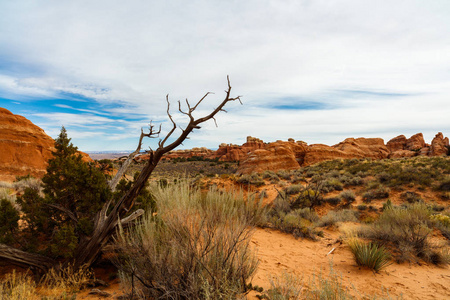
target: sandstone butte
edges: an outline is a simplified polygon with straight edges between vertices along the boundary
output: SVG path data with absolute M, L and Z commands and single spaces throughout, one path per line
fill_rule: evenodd
M 10 182 L 15 180 L 17 176 L 24 176 L 29 174 L 35 177 L 41 177 L 46 173 L 47 162 L 52 156 L 52 151 L 54 151 L 54 140 L 44 132 L 44 130 L 34 124 L 23 116 L 15 115 L 8 110 L 0 107 L 0 181 L 6 181 Z M 81 152 L 85 161 L 91 160 L 87 154 Z

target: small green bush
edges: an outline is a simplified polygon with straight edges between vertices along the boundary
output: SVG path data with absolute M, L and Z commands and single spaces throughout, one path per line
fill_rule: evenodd
M 175 185 L 170 185 L 166 188 L 155 186 L 152 191 L 158 206 L 157 216 L 150 211 L 138 226 L 125 230 L 119 230 L 117 238 L 110 248 L 113 253 L 122 278 L 137 295 L 145 299 L 233 299 L 246 291 L 247 283 L 256 270 L 257 260 L 250 247 L 250 241 L 253 226 L 258 223 L 264 212 L 260 202 L 251 198 L 245 199 L 242 193 L 226 193 L 213 188 L 205 195 L 197 188 L 184 181 L 181 181 Z
M 419 194 L 418 194 L 415 192 L 407 191 L 401 194 L 401 198 L 403 199 L 409 203 L 413 203 L 422 201 L 422 200 Z
M 344 201 L 348 203 L 352 203 L 356 200 L 356 196 L 354 192 L 351 190 L 343 190 L 339 195 L 340 198 Z
M 439 185 L 438 188 L 441 192 L 442 191 L 449 192 L 450 190 L 450 177 L 445 178 Z
M 291 175 L 290 172 L 289 172 L 285 170 L 279 170 L 276 174 L 282 179 L 286 180 L 290 180 L 291 179 Z
M 250 185 L 261 186 L 265 184 L 264 180 L 257 174 L 255 173 L 251 173 L 253 174 L 245 174 L 243 175 L 239 178 L 237 180 L 238 183 Z
M 354 256 L 356 263 L 360 266 L 364 266 L 377 272 L 391 264 L 391 255 L 383 246 L 379 246 L 375 243 L 365 243 L 361 241 L 357 238 L 353 237 L 348 240 L 347 242 Z
M 396 251 L 396 257 L 398 261 L 411 261 L 418 257 L 433 263 L 440 264 L 444 261 L 440 254 L 441 252 L 431 245 L 428 238 L 432 230 L 434 223 L 429 209 L 424 203 L 416 203 L 402 207 L 398 207 L 392 206 L 387 208 L 373 224 L 366 230 L 362 232 L 364 236 L 392 246 Z
M 357 222 L 358 218 L 356 216 L 357 213 L 355 211 L 348 209 L 344 209 L 342 210 L 334 211 L 330 211 L 325 215 L 324 215 L 318 223 L 318 226 L 322 227 L 327 226 L 333 225 L 338 222 Z
M 300 193 L 302 191 L 303 187 L 302 185 L 292 185 L 288 186 L 285 190 L 287 195 L 288 194 L 289 195 L 296 194 Z
M 340 204 L 342 200 L 341 199 L 340 197 L 328 197 L 330 198 L 326 198 L 323 200 L 331 205 L 336 205 Z
M 363 194 L 363 200 L 364 202 L 369 203 L 373 200 L 376 199 L 384 199 L 389 197 L 390 190 L 387 188 L 383 186 L 381 186 L 375 189 L 372 189 L 368 191 Z

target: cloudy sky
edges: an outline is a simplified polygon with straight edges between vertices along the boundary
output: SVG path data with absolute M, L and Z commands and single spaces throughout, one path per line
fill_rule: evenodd
M 376 0 L 298 0 L 294 1 L 272 0 L 223 1 L 81 0 L 73 1 L 59 0 L 37 1 L 37 0 L 0 1 L 0 106 L 26 117 L 42 128 L 52 137 L 56 137 L 63 124 L 74 142 L 82 151 L 135 149 L 140 131 L 152 120 L 166 132 L 171 128 L 165 113 L 167 93 L 175 109 L 177 100 L 195 102 L 207 92 L 214 92 L 199 109 L 197 117 L 205 115 L 223 99 L 227 85 L 226 76 L 230 76 L 233 96 L 242 95 L 243 104 L 229 103 L 227 112 L 217 115 L 218 128 L 210 121 L 193 134 L 182 148 L 203 146 L 216 149 L 221 142 L 242 144 L 249 135 L 268 141 L 294 139 L 312 143 L 336 144 L 347 137 L 380 137 L 387 140 L 400 134 L 411 135 L 422 131 L 428 143 L 439 130 L 450 135 L 450 1 Z M 174 109 L 174 117 L 181 126 L 184 120 Z

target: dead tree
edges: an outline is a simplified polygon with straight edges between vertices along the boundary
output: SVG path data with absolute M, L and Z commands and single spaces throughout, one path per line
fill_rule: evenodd
M 197 108 L 210 93 L 206 93 L 193 107 L 186 98 L 187 110 L 183 110 L 180 102 L 178 102 L 178 108 L 179 112 L 187 116 L 189 121 L 186 127 L 182 129 L 180 134 L 172 143 L 167 144 L 168 141 L 176 131 L 177 126 L 170 113 L 170 105 L 168 97 L 166 97 L 167 105 L 167 114 L 172 124 L 172 128 L 164 138 L 160 138 L 156 150 L 150 149 L 149 154 L 150 156 L 142 171 L 131 187 L 120 200 L 115 203 L 111 200 L 104 204 L 102 208 L 95 216 L 93 231 L 89 238 L 82 241 L 78 245 L 72 262 L 76 268 L 83 266 L 90 266 L 96 260 L 118 224 L 130 223 L 144 213 L 141 209 L 131 214 L 129 212 L 133 206 L 136 199 L 155 168 L 163 156 L 183 143 L 194 129 L 200 129 L 200 124 L 212 119 L 216 122 L 215 117 L 219 112 L 223 111 L 226 104 L 233 101 L 237 101 L 241 102 L 240 96 L 235 97 L 231 97 L 231 86 L 228 76 L 227 78 L 228 86 L 224 100 L 209 114 L 200 118 L 195 118 L 193 115 Z M 0 259 L 4 259 L 12 263 L 23 267 L 28 266 L 40 271 L 45 271 L 52 267 L 56 267 L 55 261 L 44 256 L 21 251 L 5 245 L 0 245 Z M 139 151 L 142 145 L 142 141 L 144 137 L 153 138 L 158 138 L 161 132 L 161 126 L 157 130 L 150 122 L 149 133 L 141 133 L 137 149 L 129 157 L 130 162 Z M 117 175 L 110 183 L 110 187 L 114 189 L 121 176 Z

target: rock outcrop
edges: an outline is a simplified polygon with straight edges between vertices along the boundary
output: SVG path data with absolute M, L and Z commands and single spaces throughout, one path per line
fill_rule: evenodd
M 249 153 L 248 155 L 241 163 L 237 173 L 242 174 L 254 172 L 262 172 L 266 170 L 276 171 L 282 169 L 287 170 L 298 169 L 301 163 L 304 159 L 304 155 L 306 152 L 305 144 L 297 143 L 293 141 L 286 142 L 279 141 L 269 144 L 263 149 L 257 149 Z
M 241 174 L 255 172 L 261 172 L 265 170 L 295 169 L 300 167 L 314 164 L 325 160 L 359 158 L 370 158 L 375 159 L 394 158 L 411 157 L 419 155 L 436 156 L 447 155 L 449 150 L 449 139 L 444 137 L 442 133 L 438 133 L 429 146 L 425 143 L 422 132 L 411 136 L 408 140 L 403 134 L 392 139 L 385 145 L 383 139 L 379 138 L 348 138 L 341 142 L 333 146 L 321 144 L 316 144 L 308 145 L 303 142 L 294 142 L 290 138 L 290 142 L 283 142 L 279 141 L 267 144 L 259 150 L 251 152 L 246 159 L 242 160 L 239 168 L 237 172 Z M 294 163 L 294 158 L 297 164 Z
M 386 146 L 387 148 L 391 153 L 394 152 L 401 150 L 405 150 L 407 142 L 407 138 L 403 135 L 396 136 L 398 137 L 393 138 L 386 143 Z
M 226 143 L 221 144 L 215 154 L 215 157 L 218 157 L 220 161 L 240 161 L 246 158 L 250 151 L 254 151 L 258 149 L 263 149 L 265 145 L 262 140 L 254 137 L 248 136 L 246 142 L 242 146 L 231 144 L 224 144 Z
M 447 155 L 449 152 L 449 138 L 443 136 L 442 132 L 439 132 L 432 141 L 430 146 L 428 155 L 431 156 L 440 156 Z
M 15 115 L 8 110 L 0 107 L 0 181 L 7 181 L 11 182 L 15 180 L 17 176 L 22 176 L 31 175 L 38 178 L 42 177 L 46 173 L 47 163 L 48 159 L 52 158 L 52 152 L 55 150 L 54 145 L 54 140 L 44 132 L 44 130 L 34 124 L 23 116 Z M 93 161 L 87 153 L 79 151 L 82 157 L 83 161 L 89 162 Z
M 357 138 L 359 139 L 349 138 L 338 144 L 333 146 L 321 144 L 308 145 L 303 142 L 295 142 L 292 140 L 288 142 L 279 141 L 267 144 L 265 148 L 251 152 L 247 158 L 241 162 L 240 166 L 237 173 L 242 174 L 254 172 L 260 172 L 266 170 L 297 169 L 303 166 L 311 165 L 322 161 L 336 159 L 363 158 L 371 158 L 378 159 L 387 158 L 389 152 L 382 139 L 378 138 Z
M 406 143 L 406 147 L 405 150 L 414 151 L 418 151 L 426 146 L 426 144 L 424 140 L 423 135 L 422 133 L 417 133 L 409 138 Z
M 47 160 L 52 157 L 52 152 L 54 149 L 54 140 L 50 137 L 40 128 L 24 117 L 19 115 L 14 115 L 8 109 L 0 108 L 0 181 L 11 181 L 15 180 L 16 176 L 22 176 L 30 174 L 36 177 L 41 177 L 46 173 Z

